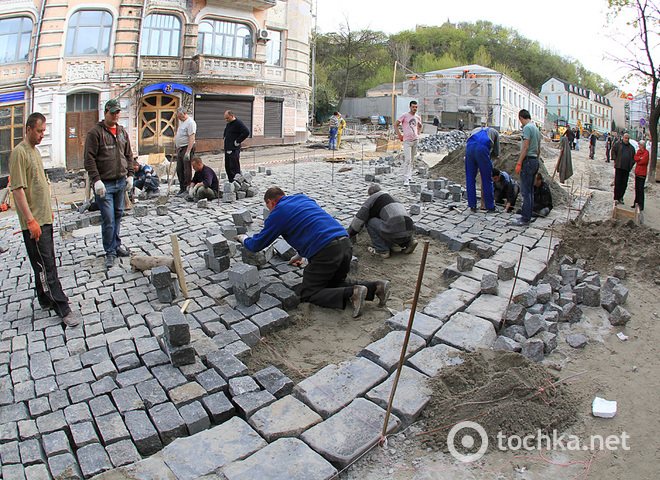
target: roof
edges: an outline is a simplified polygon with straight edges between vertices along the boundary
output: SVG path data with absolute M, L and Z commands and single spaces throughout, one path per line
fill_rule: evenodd
M 488 74 L 492 75 L 497 74 L 498 76 L 501 72 L 476 64 L 472 64 L 445 69 L 428 72 L 424 73 L 427 75 L 461 75 L 467 69 L 469 73 L 480 74 Z
M 392 84 L 391 82 L 389 83 L 384 83 L 372 88 L 367 90 L 367 92 L 375 92 L 382 91 L 391 92 L 392 88 Z M 403 91 L 403 84 L 402 82 L 399 82 L 395 83 L 395 90 Z

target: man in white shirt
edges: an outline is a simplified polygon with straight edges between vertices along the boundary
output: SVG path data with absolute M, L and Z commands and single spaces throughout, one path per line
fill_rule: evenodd
M 179 182 L 179 191 L 178 195 L 185 195 L 192 179 L 192 174 L 191 159 L 194 155 L 195 151 L 195 146 L 196 122 L 189 116 L 184 108 L 180 107 L 176 112 L 179 123 L 175 138 L 176 155 L 177 165 L 177 175 Z
M 404 186 L 408 186 L 412 175 L 412 163 L 417 153 L 418 139 L 422 129 L 422 122 L 420 117 L 416 114 L 418 107 L 417 101 L 412 100 L 409 105 L 410 107 L 410 112 L 406 112 L 397 119 L 394 125 L 395 131 L 403 142 L 403 149 L 405 158 L 403 168 Z M 401 131 L 399 128 L 401 125 Z

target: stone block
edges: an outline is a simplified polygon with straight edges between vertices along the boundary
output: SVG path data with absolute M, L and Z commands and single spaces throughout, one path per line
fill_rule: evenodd
M 617 304 L 616 296 L 610 292 L 605 292 L 601 297 L 601 306 L 610 313 L 616 308 Z
M 46 456 L 38 439 L 30 439 L 19 443 L 20 458 L 23 466 L 27 466 L 46 463 Z
M 508 337 L 503 335 L 500 335 L 493 344 L 492 349 L 495 350 L 502 350 L 516 352 L 521 352 L 522 347 L 519 343 Z
M 280 238 L 273 244 L 274 252 L 281 258 L 287 261 L 294 257 L 297 253 L 295 249 L 290 245 L 284 239 Z
M 392 411 L 401 421 L 403 426 L 409 425 L 416 420 L 423 409 L 427 405 L 431 398 L 432 390 L 428 383 L 429 378 L 425 375 L 410 367 L 404 366 L 400 375 L 396 393 L 392 407 Z M 386 381 L 366 393 L 365 397 L 384 409 L 387 409 L 396 374 L 392 374 Z
M 459 349 L 470 352 L 482 348 L 491 348 L 497 336 L 493 324 L 487 320 L 463 312 L 459 312 L 452 316 L 450 320 L 436 333 L 432 340 L 433 345 L 443 343 Z
M 135 386 L 130 386 L 113 390 L 111 395 L 116 406 L 119 412 L 123 414 L 129 411 L 145 408 L 142 400 L 138 394 Z
M 427 343 L 429 342 L 435 333 L 439 330 L 443 323 L 443 322 L 436 318 L 420 312 L 416 312 L 414 318 L 411 332 L 420 337 Z M 389 318 L 385 323 L 385 326 L 394 330 L 405 331 L 407 328 L 411 312 L 409 308 Z
M 248 346 L 253 347 L 259 343 L 261 336 L 258 327 L 248 319 L 242 321 L 232 325 L 233 332 L 236 332 L 241 340 L 247 344 Z
M 360 456 L 380 440 L 381 432 L 373 428 L 372 425 L 383 425 L 385 418 L 385 410 L 373 403 L 363 398 L 357 398 L 346 407 L 331 417 L 309 429 L 301 435 L 301 439 L 313 449 L 334 464 L 342 468 L 348 465 Z M 391 415 L 386 430 L 388 432 L 395 430 L 399 427 L 400 421 L 395 415 Z M 360 418 L 364 421 L 356 422 L 356 417 Z
M 190 342 L 190 327 L 184 315 L 181 311 L 179 307 L 168 307 L 163 310 L 163 322 L 164 338 L 167 343 L 172 346 L 178 347 L 186 345 Z
M 78 448 L 94 443 L 98 443 L 99 441 L 93 422 L 85 422 L 76 424 L 70 426 L 71 435 L 74 445 Z M 53 432 L 56 433 L 64 433 L 62 432 Z
M 498 276 L 496 274 L 488 273 L 489 274 L 484 274 L 481 280 L 481 293 L 491 295 L 497 295 L 499 286 L 498 280 Z
M 422 202 L 431 202 L 433 201 L 434 193 L 432 190 L 423 190 L 420 192 L 420 196 L 419 201 Z
M 261 288 L 258 284 L 246 288 L 234 286 L 233 288 L 233 292 L 238 303 L 245 306 L 251 306 L 255 304 L 259 301 L 261 293 Z
M 209 369 L 199 373 L 195 377 L 196 381 L 210 394 L 212 394 L 221 391 L 227 391 L 228 387 L 228 383 L 213 369 Z
M 224 392 L 217 392 L 202 399 L 201 402 L 213 422 L 218 425 L 235 415 L 235 410 L 233 405 L 227 398 Z
M 525 309 L 519 304 L 511 303 L 506 313 L 505 325 L 522 325 L 525 317 Z
M 250 320 L 260 328 L 261 335 L 274 332 L 286 327 L 289 321 L 289 314 L 280 308 L 276 307 L 261 313 L 252 316 Z
M 241 246 L 242 262 L 246 264 L 258 267 L 261 267 L 268 263 L 273 257 L 273 250 L 272 245 L 263 250 L 256 252 L 252 252 Z
M 232 212 L 232 217 L 233 221 L 236 226 L 248 226 L 253 223 L 253 220 L 250 211 L 246 209 L 242 209 Z
M 626 268 L 623 266 L 614 266 L 614 276 L 619 279 L 622 280 L 626 278 L 626 273 L 627 275 Z
M 521 354 L 533 360 L 538 363 L 542 361 L 544 357 L 545 344 L 542 340 L 538 339 L 531 339 L 526 342 L 522 344 Z
M 162 458 L 178 480 L 195 480 L 201 476 L 209 474 L 236 460 L 245 458 L 266 446 L 266 442 L 242 419 L 236 417 L 212 429 L 204 431 L 190 437 L 178 439 L 163 449 Z M 191 462 L 192 457 L 195 461 Z
M 157 205 L 156 209 L 157 215 L 161 216 L 165 216 L 168 215 L 168 209 L 167 205 Z
M 171 345 L 170 343 L 166 342 L 165 345 L 167 354 L 173 367 L 180 367 L 186 365 L 195 364 L 195 351 L 193 347 L 189 345 L 182 346 L 176 347 Z
M 230 255 L 230 250 L 229 245 L 226 238 L 221 234 L 220 234 L 205 238 L 205 242 L 209 252 L 212 257 L 218 257 Z
M 282 283 L 271 283 L 266 289 L 264 293 L 272 296 L 280 301 L 283 309 L 288 311 L 297 307 L 300 301 L 298 296 L 296 295 L 294 291 L 288 288 Z
M 506 281 L 514 279 L 515 273 L 516 262 L 505 261 L 499 264 L 497 269 L 497 273 L 500 280 Z
M 245 289 L 259 284 L 260 279 L 258 270 L 254 265 L 237 264 L 228 270 L 228 279 L 230 284 L 234 287 Z
M 367 358 L 389 372 L 395 370 L 400 359 L 403 343 L 405 336 L 405 332 L 401 331 L 395 331 L 389 333 L 381 339 L 366 346 L 358 355 Z M 416 353 L 426 345 L 424 339 L 414 334 L 410 334 L 405 357 L 408 358 Z
M 248 419 L 256 412 L 262 408 L 276 401 L 276 398 L 268 392 L 264 390 L 249 392 L 233 397 L 231 401 L 235 404 L 237 413 L 244 418 Z
M 625 326 L 631 318 L 631 314 L 627 310 L 620 306 L 616 306 L 610 314 L 609 319 L 610 323 L 615 326 Z
M 622 305 L 626 303 L 629 291 L 624 285 L 620 284 L 618 284 L 612 289 L 612 293 L 613 293 L 616 299 L 618 305 Z
M 521 293 L 514 296 L 513 299 L 514 302 L 521 305 L 526 308 L 532 307 L 537 301 L 537 294 L 536 287 L 530 287 L 525 291 Z
M 130 438 L 128 430 L 127 430 L 121 415 L 118 413 L 109 413 L 109 414 L 101 416 L 95 418 L 99 433 L 104 444 L 106 445 Z
M 52 476 L 53 480 L 83 480 L 83 475 L 76 459 L 73 455 L 69 453 L 54 456 L 48 459 L 49 470 Z
M 328 480 L 335 477 L 337 471 L 334 467 L 304 443 L 296 438 L 282 438 L 265 447 L 244 460 L 233 462 L 224 467 L 222 471 L 227 480 L 250 480 L 256 478 L 290 480 Z
M 413 204 L 409 207 L 409 211 L 410 215 L 417 215 L 421 214 L 421 205 L 417 204 Z M 417 185 L 411 185 L 411 193 L 421 193 L 421 186 Z M 414 189 L 419 191 L 417 191 L 413 192 L 413 187 L 417 187 Z
M 209 208 L 208 201 L 208 199 L 204 199 L 199 199 L 197 202 L 197 208 L 201 209 L 205 209 Z
M 168 398 L 165 392 L 156 379 L 152 379 L 140 383 L 136 385 L 137 392 L 146 408 L 149 409 L 158 404 L 166 402 Z
M 79 449 L 76 454 L 84 478 L 89 478 L 111 469 L 112 465 L 103 446 L 98 443 L 94 443 L 85 446 Z
M 588 342 L 587 337 L 582 334 L 570 334 L 566 336 L 566 341 L 572 348 L 583 348 Z
M 475 299 L 466 310 L 466 313 L 477 316 L 490 321 L 496 329 L 497 329 L 505 315 L 508 303 L 508 299 L 500 296 L 488 295 L 484 294 Z
M 247 375 L 248 371 L 247 367 L 234 356 L 224 351 L 220 350 L 207 356 L 207 363 L 213 368 L 227 381 L 231 378 L 238 376 Z
M 557 348 L 557 335 L 548 331 L 540 331 L 535 338 L 540 339 L 544 344 L 544 354 L 548 354 Z
M 189 382 L 167 392 L 173 404 L 178 408 L 184 405 L 191 403 L 200 399 L 207 394 L 206 390 L 196 382 Z
M 459 253 L 457 256 L 457 271 L 461 272 L 471 271 L 475 264 L 475 260 L 473 256 L 466 254 Z
M 230 267 L 230 256 L 224 256 L 214 257 L 209 253 L 205 251 L 204 258 L 206 267 L 216 273 L 220 273 L 226 270 Z
M 178 282 L 172 282 L 168 287 L 162 288 L 157 288 L 156 291 L 157 297 L 159 302 L 171 304 L 175 300 L 178 295 L 179 291 Z
M 293 381 L 281 372 L 275 367 L 271 365 L 259 371 L 252 375 L 255 381 L 263 388 L 277 398 L 281 398 L 290 394 L 293 390 Z
M 419 352 L 407 360 L 406 365 L 411 367 L 430 377 L 435 376 L 442 368 L 463 363 L 463 361 L 460 357 L 461 351 L 457 349 L 444 344 L 438 344 L 438 345 L 420 350 Z
M 560 315 L 560 321 L 575 323 L 579 321 L 583 313 L 581 309 L 573 302 L 569 302 L 562 307 L 562 312 Z
M 186 425 L 189 435 L 193 435 L 210 428 L 210 419 L 205 409 L 199 401 L 195 401 L 179 408 L 179 412 Z
M 462 293 L 456 289 L 450 289 L 443 292 L 432 299 L 422 311 L 425 314 L 434 317 L 443 322 L 444 322 L 456 312 L 464 310 L 466 306 L 466 294 Z
M 154 406 L 148 411 L 150 419 L 158 432 L 161 439 L 164 445 L 169 444 L 177 438 L 182 437 L 187 435 L 187 429 L 185 424 L 178 411 L 173 403 L 168 402 Z
M 137 205 L 137 204 L 133 206 L 133 215 L 136 217 L 144 217 L 148 215 L 149 214 L 148 207 L 145 205 Z
M 531 338 L 539 332 L 545 330 L 547 330 L 547 326 L 546 322 L 541 315 L 531 315 L 524 319 L 524 325 L 526 333 L 525 335 L 527 338 Z
M 135 463 L 142 459 L 135 446 L 131 440 L 125 440 L 106 446 L 105 448 L 111 462 L 114 467 L 119 467 Z
M 350 403 L 357 397 L 362 395 L 386 378 L 387 372 L 379 366 L 363 357 L 356 357 L 344 362 L 328 365 L 310 377 L 304 380 L 294 387 L 293 395 L 305 403 L 318 413 L 324 418 L 331 416 Z
M 154 287 L 158 289 L 163 288 L 168 288 L 172 283 L 172 277 L 170 269 L 166 266 L 158 266 L 151 269 L 151 282 Z

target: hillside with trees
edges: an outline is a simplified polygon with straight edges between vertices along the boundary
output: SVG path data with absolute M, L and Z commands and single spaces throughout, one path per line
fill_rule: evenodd
M 586 70 L 582 64 L 576 60 L 563 57 L 518 34 L 515 30 L 497 25 L 487 21 L 479 21 L 475 23 L 446 23 L 440 26 L 424 26 L 390 35 L 370 30 L 351 31 L 350 25 L 342 25 L 339 32 L 316 36 L 316 65 L 317 85 L 315 93 L 316 112 L 322 115 L 346 98 L 364 96 L 367 90 L 383 83 L 393 82 L 395 60 L 399 66 L 396 73 L 396 82 L 405 81 L 405 74 L 421 73 L 469 64 L 478 64 L 503 72 L 535 92 L 539 92 L 542 84 L 553 76 L 582 86 L 604 95 L 615 87 L 598 74 Z

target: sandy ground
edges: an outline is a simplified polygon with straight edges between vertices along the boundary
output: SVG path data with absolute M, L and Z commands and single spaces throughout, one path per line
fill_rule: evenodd
M 571 384 L 581 401 L 579 409 L 580 419 L 570 430 L 580 436 L 598 434 L 605 436 L 625 432 L 630 436 L 629 451 L 598 452 L 594 460 L 590 452 L 551 452 L 543 461 L 535 451 L 523 458 L 509 452 L 490 452 L 478 463 L 457 466 L 449 454 L 427 450 L 422 438 L 413 435 L 424 430 L 424 425 L 417 424 L 389 439 L 386 447 L 373 449 L 361 460 L 340 475 L 342 479 L 461 479 L 465 478 L 558 479 L 584 478 L 586 468 L 589 478 L 625 479 L 634 478 L 656 478 L 660 456 L 656 434 L 660 409 L 656 395 L 660 388 L 660 366 L 656 346 L 660 343 L 658 286 L 647 276 L 636 275 L 634 264 L 629 266 L 629 278 L 624 282 L 631 291 L 626 307 L 634 316 L 625 328 L 612 328 L 604 315 L 589 313 L 576 330 L 588 335 L 590 342 L 584 350 L 573 350 L 564 343 L 544 361 L 562 377 L 586 371 Z M 386 261 L 366 253 L 367 239 L 363 234 L 354 251 L 360 260 L 359 277 L 372 279 L 387 278 L 393 282 L 392 296 L 386 309 L 369 304 L 360 320 L 351 319 L 349 310 L 339 312 L 302 304 L 293 314 L 293 324 L 290 329 L 265 337 L 269 347 L 257 346 L 248 365 L 253 372 L 270 363 L 278 366 L 296 382 L 328 364 L 340 362 L 358 353 L 366 345 L 383 335 L 382 324 L 393 312 L 408 308 L 413 295 L 422 253 L 421 243 L 413 255 L 394 255 Z M 595 160 L 588 160 L 586 145 L 583 141 L 582 151 L 573 153 L 574 175 L 567 188 L 592 194 L 592 201 L 585 211 L 583 228 L 589 229 L 589 222 L 608 219 L 611 215 L 613 166 L 604 162 L 604 146 L 599 142 Z M 420 309 L 434 296 L 446 287 L 441 278 L 443 268 L 455 262 L 456 252 L 449 251 L 443 243 L 431 242 L 420 297 Z M 298 147 L 280 147 L 243 152 L 244 164 L 282 161 L 296 157 L 300 162 L 313 155 L 326 156 L 328 151 Z M 645 225 L 660 230 L 660 184 L 651 183 L 646 191 Z M 617 417 L 608 420 L 594 418 L 589 411 L 595 395 L 619 402 Z M 348 139 L 336 156 L 362 155 L 369 156 L 374 142 L 360 142 Z M 71 195 L 68 183 L 53 184 L 60 203 L 82 200 L 82 191 Z M 608 271 L 599 271 L 603 277 L 613 273 L 614 263 L 608 263 L 609 252 L 605 249 L 597 254 Z M 222 163 L 221 156 L 210 156 L 204 161 L 217 169 Z M 439 155 L 424 154 L 425 159 L 431 166 L 441 160 Z M 632 204 L 634 189 L 631 181 L 625 203 Z M 554 168 L 555 156 L 544 159 L 549 172 Z M 630 338 L 624 342 L 614 335 L 621 330 Z M 658 244 L 647 246 L 658 249 Z M 643 256 L 645 251 L 634 252 Z

